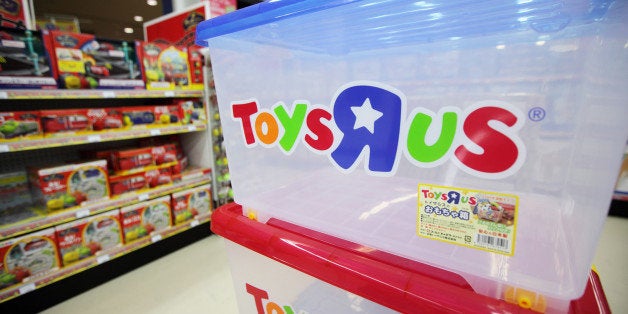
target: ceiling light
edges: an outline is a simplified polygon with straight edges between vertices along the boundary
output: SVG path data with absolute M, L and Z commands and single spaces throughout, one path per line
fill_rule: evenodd
M 158 4 L 157 0 L 147 0 L 147 4 L 150 6 L 156 6 Z
M 132 34 L 134 32 L 133 28 L 129 27 L 125 27 L 127 28 L 124 28 L 124 32 L 128 34 Z
M 143 21 L 143 17 L 138 15 L 134 16 L 134 21 L 138 22 L 142 22 Z
M 537 47 L 538 46 L 542 46 L 545 45 L 546 41 L 540 40 L 535 43 Z
M 506 45 L 502 44 L 500 44 L 495 47 L 497 48 L 495 49 L 502 50 L 506 48 Z

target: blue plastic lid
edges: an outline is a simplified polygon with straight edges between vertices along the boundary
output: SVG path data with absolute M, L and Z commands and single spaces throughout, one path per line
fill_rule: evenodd
M 291 19 L 295 21 L 288 23 L 297 32 L 302 28 L 317 28 L 330 34 L 335 31 L 373 41 L 388 43 L 411 41 L 431 42 L 442 39 L 489 35 L 507 31 L 532 29 L 540 33 L 550 33 L 559 31 L 570 25 L 578 25 L 590 23 L 602 19 L 614 1 L 610 0 L 517 0 L 501 1 L 479 0 L 433 0 L 427 1 L 405 0 L 271 0 L 204 21 L 196 27 L 196 43 L 206 47 L 209 39 Z M 317 19 L 305 18 L 305 15 L 318 17 Z M 316 33 L 311 35 L 316 39 Z

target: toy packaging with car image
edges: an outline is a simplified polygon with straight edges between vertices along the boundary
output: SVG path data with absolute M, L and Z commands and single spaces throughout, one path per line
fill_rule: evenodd
M 172 208 L 175 226 L 176 225 L 183 223 L 196 217 L 204 217 L 211 214 L 212 208 L 211 185 L 207 184 L 194 188 L 172 194 Z
M 107 170 L 107 160 L 97 160 L 88 162 L 76 163 L 53 167 L 30 167 L 27 171 L 35 203 L 49 210 L 57 210 L 77 206 L 87 202 L 92 202 L 106 199 L 110 197 Z
M 84 134 L 92 131 L 92 127 L 87 109 L 65 109 L 61 110 L 44 110 L 40 112 L 41 118 L 41 122 L 45 137 L 60 137 L 78 134 Z
M 40 112 L 36 111 L 17 111 L 13 112 L 0 112 L 0 142 L 9 141 L 16 141 L 24 139 L 41 139 L 43 135 L 42 128 L 40 122 Z
M 0 199 L 2 200 L 0 203 L 0 214 L 6 211 L 23 211 L 23 208 L 32 205 L 32 199 L 30 193 L 27 175 L 25 171 L 18 171 L 16 172 L 0 174 Z
M 60 225 L 55 227 L 57 243 L 62 263 L 64 267 L 70 264 L 95 255 L 99 252 L 105 252 L 122 244 L 122 239 L 121 226 L 119 220 L 119 210 L 115 209 L 104 213 L 89 217 L 84 218 Z
M 51 69 L 51 64 L 49 55 L 44 47 L 41 32 L 2 27 L 0 27 L 0 88 L 15 88 L 56 89 L 57 85 Z
M 149 235 L 153 232 L 168 229 L 171 225 L 170 196 L 165 196 L 159 198 L 124 207 L 120 209 L 120 217 L 124 234 L 125 244 Z
M 191 90 L 203 90 L 203 84 L 193 83 L 190 73 L 190 66 L 188 58 L 188 48 L 184 47 L 151 42 L 136 42 L 137 49 L 142 71 L 143 78 L 146 83 L 146 88 L 150 90 L 172 90 L 176 89 Z
M 50 54 L 54 56 L 53 69 L 60 87 L 68 89 L 90 89 L 94 88 L 113 89 L 145 89 L 137 61 L 134 42 L 130 42 L 97 38 L 93 35 L 58 31 L 45 31 L 47 48 Z
M 0 289 L 21 283 L 30 278 L 41 276 L 56 270 L 60 267 L 56 243 L 54 228 L 49 228 L 43 230 L 15 238 L 10 239 L 0 242 Z
M 138 128 L 145 127 L 159 127 L 165 125 L 177 125 L 182 123 L 182 117 L 181 107 L 177 105 L 163 105 L 161 106 L 121 107 L 120 109 L 123 115 L 123 121 L 125 126 Z
M 135 191 L 143 190 L 148 188 L 148 183 L 145 177 L 143 172 L 136 173 L 125 175 L 113 175 L 109 178 L 111 194 L 113 196 L 119 195 Z

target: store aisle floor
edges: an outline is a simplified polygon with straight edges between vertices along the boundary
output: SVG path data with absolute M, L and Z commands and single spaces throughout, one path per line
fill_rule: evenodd
M 170 314 L 218 313 L 223 314 L 237 313 L 237 309 L 231 276 L 222 237 L 213 235 L 166 256 L 136 270 L 108 282 L 47 310 L 42 314 L 103 314 L 107 313 L 124 314 L 139 313 Z M 628 313 L 628 299 L 624 296 L 628 288 L 628 247 L 625 242 L 628 238 L 628 219 L 610 217 L 605 226 L 594 262 L 600 274 L 607 297 L 614 313 Z

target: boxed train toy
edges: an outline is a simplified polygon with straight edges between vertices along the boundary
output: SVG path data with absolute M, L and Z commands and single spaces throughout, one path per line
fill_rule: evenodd
M 144 85 L 138 64 L 134 43 L 130 42 L 97 38 L 93 35 L 58 31 L 49 31 L 47 35 L 47 48 L 50 54 L 54 57 L 53 68 L 60 87 L 70 89 L 110 88 L 133 89 L 143 89 Z
M 13 285 L 21 283 L 28 278 L 43 275 L 52 272 L 60 267 L 57 250 L 55 233 L 53 228 L 49 228 L 22 236 L 10 239 L 0 242 L 0 289 Z
M 36 88 L 53 89 L 58 87 L 54 77 L 49 56 L 45 48 L 41 33 L 37 31 L 24 30 L 4 27 L 0 27 L 0 88 Z
M 136 240 L 151 234 L 153 232 L 163 230 L 171 226 L 170 195 L 158 198 L 121 208 L 120 215 L 126 243 Z
M 92 127 L 87 109 L 63 109 L 61 110 L 44 110 L 40 112 L 41 118 L 41 122 L 45 137 L 57 137 L 84 133 L 92 131 Z
M 188 58 L 188 48 L 179 46 L 148 42 L 137 42 L 137 48 L 143 75 L 147 89 L 156 90 L 189 89 L 202 89 L 204 84 L 192 83 L 192 78 L 190 74 L 190 66 Z M 199 79 L 197 74 L 196 80 Z
M 61 260 L 64 266 L 95 255 L 99 252 L 104 252 L 120 245 L 123 243 L 122 239 L 121 226 L 119 220 L 119 210 L 118 209 L 63 224 L 55 227 L 58 247 Z
M 40 112 L 36 111 L 16 111 L 12 112 L 0 112 L 0 142 L 7 141 L 13 141 L 25 139 L 40 139 L 43 135 L 42 128 L 40 122 Z
M 203 185 L 201 186 L 172 194 L 172 210 L 175 224 L 179 224 L 194 218 L 195 217 L 201 217 L 209 215 L 212 209 L 211 185 Z
M 162 105 L 158 106 L 124 107 L 120 109 L 123 115 L 123 121 L 126 127 L 145 127 L 158 126 L 166 124 L 181 124 L 183 116 L 182 114 L 181 107 L 177 105 Z
M 53 167 L 34 167 L 28 168 L 28 174 L 35 203 L 50 210 L 56 210 L 80 205 L 85 202 L 91 202 L 106 199 L 110 196 L 109 190 L 106 160 L 97 160 L 95 161 L 70 164 Z
M 136 173 L 125 175 L 111 175 L 109 179 L 110 185 L 111 195 L 113 196 L 131 192 L 135 191 L 139 191 L 145 189 L 149 187 L 147 179 L 145 177 L 143 172 L 138 172 L 140 173 Z
M 32 204 L 32 199 L 30 193 L 27 175 L 25 171 L 0 174 L 0 201 L 0 213 L 6 210 L 19 210 Z

